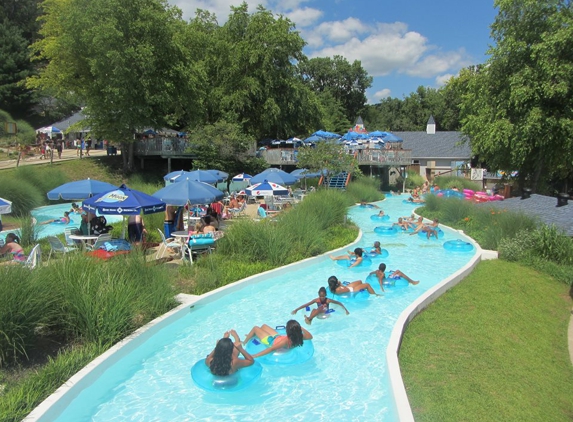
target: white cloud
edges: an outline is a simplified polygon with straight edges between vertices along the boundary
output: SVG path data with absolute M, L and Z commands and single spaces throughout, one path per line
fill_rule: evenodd
M 429 55 L 425 57 L 420 61 L 410 68 L 406 70 L 406 73 L 412 76 L 425 77 L 431 77 L 448 71 L 452 69 L 458 69 L 462 67 L 467 66 L 469 62 L 466 57 L 465 51 L 462 48 L 461 50 Z
M 437 87 L 440 87 L 445 85 L 452 77 L 456 76 L 456 75 L 449 73 L 441 75 L 440 75 L 435 78 L 435 82 Z
M 379 24 L 375 27 L 370 27 L 371 34 L 362 39 L 355 36 L 344 43 L 330 46 L 312 52 L 311 57 L 321 57 L 339 55 L 344 56 L 348 61 L 360 60 L 363 66 L 371 76 L 384 76 L 393 71 L 403 71 L 413 67 L 428 49 L 427 39 L 418 33 L 411 31 L 407 31 L 407 25 L 400 23 L 392 24 Z M 329 39 L 324 41 L 330 44 Z
M 307 27 L 312 25 L 319 20 L 323 16 L 323 12 L 317 9 L 309 8 L 304 8 L 300 9 L 297 9 L 287 13 L 284 15 L 296 24 L 297 29 Z
M 387 88 L 385 88 L 383 89 L 378 91 L 373 95 L 373 99 L 378 100 L 390 97 L 391 94 L 391 90 Z
M 354 37 L 371 32 L 371 28 L 363 24 L 359 19 L 353 18 L 348 18 L 343 21 L 338 21 L 324 22 L 317 26 L 312 32 L 321 36 L 329 41 L 337 43 L 346 41 Z

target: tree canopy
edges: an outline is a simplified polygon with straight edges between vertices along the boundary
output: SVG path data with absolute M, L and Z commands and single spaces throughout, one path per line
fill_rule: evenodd
M 492 26 L 492 35 L 495 45 L 489 50 L 490 58 L 469 80 L 467 93 L 464 97 L 462 107 L 463 131 L 471 137 L 472 150 L 494 170 L 519 171 L 520 186 L 529 185 L 535 190 L 541 190 L 552 178 L 565 179 L 573 173 L 573 57 L 570 46 L 573 39 L 573 18 L 570 2 L 562 0 L 495 0 L 499 12 Z

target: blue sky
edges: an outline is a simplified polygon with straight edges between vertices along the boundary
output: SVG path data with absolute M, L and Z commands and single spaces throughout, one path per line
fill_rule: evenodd
M 363 66 L 374 79 L 373 86 L 367 92 L 369 103 L 374 104 L 387 97 L 401 98 L 407 96 L 419 86 L 438 88 L 461 69 L 470 65 L 482 63 L 487 59 L 486 53 L 491 43 L 490 27 L 497 13 L 492 0 L 408 0 L 404 1 L 374 0 L 264 0 L 254 1 L 248 0 L 249 10 L 254 11 L 258 3 L 277 14 L 285 15 L 292 20 L 308 44 L 304 51 L 308 57 L 344 56 L 348 61 L 360 60 Z M 193 18 L 196 9 L 205 9 L 215 13 L 221 25 L 225 22 L 230 12 L 230 6 L 242 4 L 242 0 L 168 0 L 170 4 L 178 6 L 182 10 L 185 19 Z

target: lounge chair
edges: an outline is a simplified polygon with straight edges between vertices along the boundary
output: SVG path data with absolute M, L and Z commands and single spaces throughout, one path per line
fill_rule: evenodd
M 166 238 L 163 232 L 159 228 L 157 229 L 160 234 L 162 242 L 160 244 L 159 248 L 157 252 L 156 259 L 160 259 L 164 257 L 169 247 L 170 248 L 180 250 L 182 246 L 182 242 L 177 241 L 173 238 Z
M 74 240 L 69 238 L 69 236 L 78 232 L 80 228 L 74 227 L 66 227 L 64 230 L 64 234 L 67 246 L 76 246 L 77 244 Z
M 47 239 L 50 245 L 50 252 L 48 258 L 48 262 L 51 257 L 52 253 L 60 253 L 65 254 L 69 252 L 75 251 L 78 249 L 74 247 L 68 247 L 63 244 L 60 239 L 54 236 L 49 236 Z
M 37 267 L 41 262 L 41 249 L 39 244 L 36 244 L 31 251 L 23 265 L 31 270 Z
M 90 245 L 86 243 L 86 249 L 93 251 L 100 249 L 104 244 L 106 242 L 112 241 L 112 237 L 110 233 L 105 233 L 107 234 L 100 234 L 93 245 Z
M 243 202 L 239 208 L 228 208 L 228 210 L 232 215 L 233 217 L 237 217 L 245 214 L 247 203 L 247 201 L 243 201 Z

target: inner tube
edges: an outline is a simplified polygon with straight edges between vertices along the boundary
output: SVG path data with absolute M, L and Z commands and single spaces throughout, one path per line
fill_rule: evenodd
M 445 249 L 452 252 L 469 252 L 473 251 L 474 247 L 470 242 L 467 242 L 460 239 L 455 239 L 457 240 L 452 240 L 446 241 L 443 245 L 444 249 Z
M 338 300 L 342 302 L 365 301 L 369 299 L 370 295 L 366 289 L 360 289 L 362 290 L 352 292 L 348 292 L 340 294 L 331 294 L 332 299 Z M 343 285 L 347 285 L 351 283 L 344 280 Z
M 352 268 L 368 267 L 372 264 L 371 257 L 367 254 L 363 254 L 363 259 L 361 263 Z M 343 267 L 348 268 L 355 262 L 356 262 L 356 258 L 354 257 L 350 259 L 338 260 L 336 261 L 338 265 Z
M 371 215 L 370 218 L 373 221 L 381 222 L 388 221 L 390 220 L 390 216 L 388 215 L 379 216 L 378 214 L 374 214 L 376 215 Z
M 255 361 L 253 365 L 243 368 L 232 374 L 225 376 L 216 376 L 212 374 L 205 362 L 205 359 L 201 359 L 194 364 L 190 371 L 193 382 L 200 388 L 206 391 L 215 392 L 229 392 L 243 390 L 251 385 L 260 378 L 262 371 L 262 367 L 260 363 Z
M 334 312 L 335 314 L 335 309 L 329 308 L 324 312 L 317 315 L 316 318 L 321 319 L 326 319 L 330 317 Z M 311 312 L 312 310 L 313 309 L 309 306 L 306 307 L 306 312 Z
M 373 208 L 375 207 L 371 204 L 361 204 L 360 207 L 363 208 Z
M 381 235 L 386 236 L 392 236 L 397 234 L 398 233 L 398 229 L 394 226 L 379 226 L 374 228 L 374 232 Z
M 366 248 L 362 248 L 365 252 L 366 255 L 372 259 L 382 258 L 386 258 L 390 255 L 389 254 L 388 250 L 384 249 L 381 249 L 381 253 L 379 254 L 375 252 L 374 251 L 374 247 L 368 247 Z
M 384 290 L 390 289 L 392 290 L 407 287 L 409 283 L 407 280 L 401 277 L 392 278 L 391 274 L 394 271 L 390 271 L 386 277 L 386 273 L 383 283 Z M 379 286 L 379 281 L 375 274 L 370 274 L 366 279 L 367 282 L 374 286 L 374 285 Z
M 66 222 L 62 220 L 56 220 L 54 221 L 53 221 L 49 224 L 61 225 L 65 225 L 69 223 L 70 222 Z M 70 221 L 71 223 L 71 220 Z
M 438 226 L 437 230 L 438 238 L 442 238 L 444 237 L 444 233 Z M 427 239 L 427 233 L 423 231 L 420 230 L 418 233 L 418 236 L 423 237 L 421 238 Z M 431 239 L 435 239 L 435 236 L 433 235 L 429 238 Z
M 426 203 L 424 202 L 417 202 L 405 200 L 401 201 L 405 204 L 416 205 L 420 205 Z
M 476 192 L 470 189 L 463 189 L 463 193 L 469 195 L 473 196 L 475 193 Z
M 289 349 L 280 349 L 266 355 L 256 358 L 264 364 L 271 365 L 295 365 L 303 363 L 311 359 L 314 352 L 314 347 L 311 340 L 304 340 L 302 346 Z M 251 354 L 255 354 L 264 350 L 268 347 L 255 337 L 247 343 L 246 350 Z M 284 326 L 275 327 L 279 335 L 286 335 L 286 330 Z

